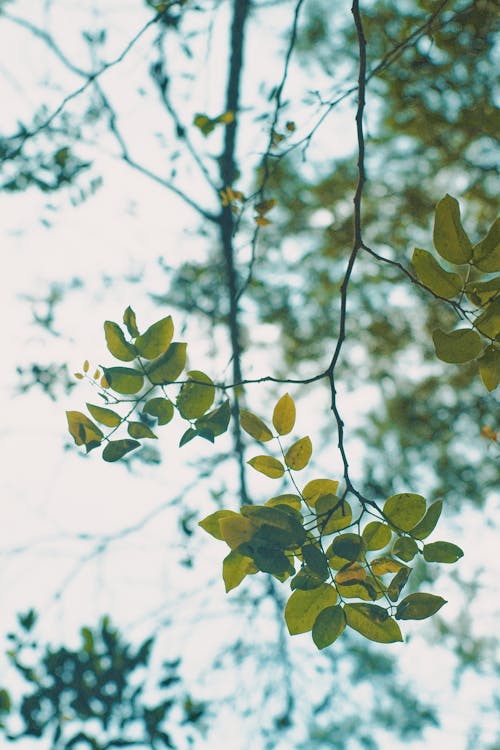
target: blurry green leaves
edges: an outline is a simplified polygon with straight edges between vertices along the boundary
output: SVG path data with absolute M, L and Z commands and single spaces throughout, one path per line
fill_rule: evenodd
M 227 111 L 214 118 L 211 118 L 205 114 L 201 113 L 195 114 L 193 122 L 194 126 L 198 128 L 202 134 L 206 137 L 219 125 L 227 125 L 231 123 L 236 119 L 233 111 Z

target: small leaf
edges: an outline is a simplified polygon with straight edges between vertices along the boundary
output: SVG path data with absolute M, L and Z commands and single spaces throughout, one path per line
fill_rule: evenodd
M 179 442 L 179 447 L 182 447 L 199 435 L 197 430 L 190 427 L 183 434 Z
M 201 432 L 203 430 L 209 430 L 214 437 L 221 435 L 227 430 L 231 415 L 231 410 L 229 400 L 227 399 L 218 407 L 210 412 L 209 412 L 195 422 L 196 429 Z
M 102 457 L 106 462 L 115 462 L 131 451 L 140 446 L 139 441 L 128 439 L 122 439 L 114 441 L 109 441 L 103 450 Z
M 392 537 L 392 531 L 388 525 L 377 521 L 372 521 L 365 526 L 362 532 L 362 537 L 367 550 L 378 550 L 384 548 L 390 541 Z
M 483 343 L 479 334 L 472 329 L 462 329 L 464 328 L 447 333 L 439 329 L 434 330 L 432 336 L 437 357 L 443 361 L 448 363 L 461 364 L 475 359 L 480 353 L 483 348 Z
M 352 533 L 346 533 L 338 536 L 334 539 L 328 550 L 328 556 L 335 555 L 350 561 L 354 561 L 358 560 L 364 550 L 364 541 L 360 535 Z
M 408 562 L 412 560 L 418 552 L 418 546 L 412 537 L 399 537 L 396 541 L 392 549 L 393 554 L 406 562 Z
M 463 552 L 461 548 L 452 543 L 441 541 L 425 544 L 423 550 L 423 557 L 427 562 L 454 563 L 463 556 Z
M 314 479 L 307 483 L 302 492 L 302 495 L 304 499 L 309 506 L 314 507 L 319 497 L 327 495 L 335 496 L 340 482 L 329 479 Z
M 270 498 L 265 504 L 266 506 L 273 507 L 284 505 L 292 508 L 300 512 L 301 506 L 301 499 L 298 495 L 290 494 L 283 494 Z
M 215 538 L 224 541 L 224 537 L 220 529 L 220 520 L 229 517 L 240 517 L 239 514 L 233 511 L 224 509 L 214 512 L 198 523 L 198 525 Z
M 271 440 L 273 436 L 272 433 L 263 421 L 254 414 L 249 411 L 244 409 L 240 409 L 240 422 L 242 429 L 252 437 L 260 442 L 265 442 Z
M 105 335 L 107 347 L 111 354 L 116 358 L 123 361 L 131 361 L 135 359 L 137 355 L 136 349 L 133 345 L 126 341 L 124 334 L 119 325 L 111 321 L 105 321 L 104 326 Z
M 241 554 L 233 549 L 223 561 L 223 577 L 226 593 L 237 587 L 247 575 L 257 573 L 258 569 L 252 559 Z
M 496 218 L 484 239 L 479 242 L 472 250 L 473 264 L 480 270 L 487 273 L 492 273 L 500 271 L 500 218 Z
M 83 372 L 86 373 L 89 371 L 89 361 L 87 360 L 85 360 L 83 364 Z
M 132 368 L 116 367 L 110 368 L 103 368 L 106 381 L 111 389 L 118 393 L 123 395 L 134 394 L 140 391 L 144 384 L 144 377 L 141 372 Z
M 211 406 L 213 402 L 215 394 L 215 388 L 212 379 L 201 371 L 189 371 L 187 374 L 189 379 L 181 388 L 176 402 L 179 412 L 184 419 L 190 420 L 202 417 Z
M 308 464 L 312 454 L 312 446 L 310 438 L 307 436 L 302 438 L 293 444 L 288 450 L 285 455 L 285 462 L 288 468 L 298 471 L 303 469 Z
M 452 263 L 459 265 L 466 263 L 472 258 L 472 245 L 461 224 L 459 204 L 457 200 L 448 194 L 436 205 L 433 237 L 436 250 L 444 259 Z
M 404 598 L 398 605 L 395 617 L 399 620 L 419 620 L 424 619 L 433 615 L 447 602 L 442 597 L 425 593 L 413 593 Z
M 121 416 L 117 413 L 110 409 L 87 403 L 86 406 L 92 416 L 100 423 L 112 428 L 120 425 L 122 420 Z
M 412 493 L 401 493 L 391 496 L 385 503 L 383 509 L 384 514 L 392 525 L 403 531 L 409 531 L 423 518 L 426 508 L 426 502 L 424 497 L 420 495 Z
M 282 396 L 274 407 L 272 421 L 275 428 L 279 435 L 285 435 L 291 432 L 295 424 L 296 414 L 296 410 L 294 401 L 290 395 L 287 393 Z
M 284 616 L 290 635 L 298 634 L 310 631 L 313 627 L 315 621 L 321 611 L 328 607 L 332 607 L 337 602 L 337 594 L 334 588 L 330 584 L 322 583 L 317 588 L 309 590 L 295 590 L 291 595 L 286 604 Z
M 385 609 L 377 605 L 360 603 L 358 604 L 346 604 L 344 608 L 347 624 L 368 639 L 376 642 L 385 643 L 399 642 L 403 640 L 401 632 L 399 627 L 395 620 L 390 617 Z
M 186 354 L 187 344 L 182 342 L 174 342 L 168 347 L 167 351 L 156 359 L 152 361 L 147 370 L 148 377 L 152 384 L 159 385 L 175 382 L 184 369 L 186 360 Z
M 210 118 L 206 114 L 197 113 L 194 117 L 193 123 L 201 132 L 205 137 L 209 135 L 215 128 L 216 124 L 216 121 Z
M 149 360 L 156 359 L 166 352 L 172 340 L 174 332 L 174 327 L 171 315 L 167 316 L 151 325 L 144 334 L 137 338 L 135 344 L 137 350 L 141 356 Z
M 478 363 L 480 375 L 483 382 L 488 391 L 492 391 L 497 387 L 500 380 L 500 350 L 496 345 L 492 345 L 486 348 L 482 356 L 478 359 Z
M 336 496 L 327 494 L 320 496 L 316 502 L 315 508 L 318 528 L 321 534 L 326 536 L 349 526 L 352 520 L 352 509 L 347 501 L 343 501 Z
M 82 380 L 84 377 L 83 373 L 77 372 L 75 374 L 74 372 L 74 377 L 79 380 Z
M 411 536 L 416 539 L 422 540 L 431 534 L 437 524 L 438 521 L 441 514 L 443 504 L 442 500 L 436 500 L 428 509 L 423 518 L 411 531 Z
M 158 422 L 158 425 L 164 425 L 170 422 L 174 414 L 174 407 L 171 401 L 165 398 L 159 397 L 150 399 L 146 402 L 143 408 L 143 414 L 147 414 L 157 418 Z
M 139 331 L 137 327 L 136 317 L 135 313 L 129 305 L 124 312 L 123 318 L 123 322 L 126 327 L 129 334 L 132 338 L 137 338 L 139 335 Z
M 271 478 L 279 478 L 283 475 L 285 470 L 281 462 L 273 457 L 265 455 L 261 455 L 250 459 L 247 463 L 261 473 Z
M 228 124 L 232 123 L 235 119 L 235 115 L 234 111 L 228 110 L 222 114 L 217 117 L 217 122 L 219 122 L 227 125 Z
M 346 626 L 346 618 L 342 607 L 338 605 L 324 608 L 318 615 L 314 623 L 312 630 L 312 637 L 315 644 L 320 650 L 332 644 L 342 633 Z
M 84 414 L 77 411 L 67 411 L 66 413 L 69 431 L 73 438 L 77 446 L 84 445 L 94 447 L 100 443 L 104 437 L 102 431 Z
M 157 437 L 148 426 L 140 422 L 135 421 L 133 422 L 129 422 L 128 427 L 128 432 L 131 437 L 139 439 L 142 438 L 148 438 L 157 439 Z
M 463 285 L 462 279 L 459 274 L 447 272 L 440 265 L 430 253 L 424 250 L 416 248 L 413 253 L 412 262 L 419 280 L 429 289 L 436 294 L 446 299 L 451 299 L 457 296 L 461 292 Z
M 409 577 L 412 569 L 404 565 L 396 574 L 390 583 L 387 589 L 387 594 L 390 600 L 394 602 L 399 598 L 399 596 Z

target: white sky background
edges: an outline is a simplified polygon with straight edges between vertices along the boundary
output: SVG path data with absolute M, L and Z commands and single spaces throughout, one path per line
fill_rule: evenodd
M 74 639 L 79 625 L 95 623 L 99 616 L 108 612 L 131 639 L 147 636 L 153 623 L 168 623 L 162 656 L 170 659 L 182 653 L 187 676 L 209 668 L 214 656 L 244 623 L 237 604 L 223 593 L 223 584 L 204 588 L 225 553 L 221 545 L 197 531 L 189 548 L 177 525 L 176 509 L 160 514 L 139 532 L 110 543 L 106 553 L 79 565 L 80 558 L 92 549 L 78 534 L 111 534 L 132 525 L 195 479 L 196 442 L 179 451 L 177 443 L 181 428 L 164 427 L 159 446 L 165 459 L 160 467 L 136 466 L 135 473 L 102 462 L 96 450 L 86 461 L 62 448 L 66 439 L 64 409 L 82 409 L 85 400 L 93 400 L 83 384 L 54 404 L 36 391 L 14 398 L 16 364 L 67 360 L 74 372 L 86 357 L 94 364 L 106 361 L 102 320 L 119 320 L 128 303 L 137 311 L 139 325 L 147 325 L 165 313 L 147 300 L 146 291 L 162 292 L 163 284 L 155 262 L 162 255 L 169 264 L 204 251 L 192 212 L 177 199 L 112 158 L 113 143 L 101 135 L 96 173 L 104 176 L 104 187 L 75 209 L 63 194 L 54 196 L 57 212 L 43 207 L 53 200 L 32 191 L 0 197 L 3 273 L 0 278 L 0 313 L 3 323 L 2 450 L 3 467 L 1 551 L 6 550 L 0 571 L 2 632 L 14 627 L 16 613 L 33 606 L 41 612 L 40 632 L 57 643 Z M 409 644 L 395 646 L 409 682 L 419 679 L 426 698 L 440 703 L 443 728 L 426 732 L 425 740 L 406 745 L 417 750 L 466 750 L 466 734 L 473 722 L 481 721 L 493 739 L 494 723 L 477 709 L 491 691 L 491 682 L 470 674 L 458 698 L 450 693 L 453 663 L 445 649 L 432 648 L 423 640 L 435 631 L 433 622 L 405 624 L 405 633 L 414 635 Z M 2 131 L 14 129 L 16 117 L 28 117 L 39 102 L 57 106 L 64 94 L 79 86 L 79 79 L 67 73 L 41 43 L 6 21 L 0 21 L 0 94 Z M 101 1 L 89 15 L 90 3 L 55 0 L 51 6 L 59 42 L 78 64 L 86 65 L 85 48 L 80 39 L 80 27 L 92 23 L 112 29 L 105 59 L 113 58 L 148 17 L 138 2 Z M 161 130 L 147 96 L 130 104 L 135 87 L 143 81 L 143 59 L 154 29 L 121 64 L 102 78 L 103 85 L 116 92 L 129 138 L 154 166 L 162 154 L 143 133 L 146 122 L 152 131 Z M 464 549 L 470 570 L 481 564 L 486 566 L 480 632 L 492 633 L 494 610 L 490 585 L 495 586 L 495 574 L 487 565 L 495 550 L 494 533 L 472 512 L 449 532 Z M 215 17 L 209 62 L 190 89 L 184 117 L 188 123 L 196 112 L 220 113 L 221 72 L 225 69 L 224 9 Z M 68 293 L 54 327 L 63 335 L 51 338 L 33 325 L 30 307 L 19 295 L 43 296 L 52 281 L 68 282 L 76 276 L 84 280 L 85 289 Z M 256 80 L 279 79 L 282 69 L 272 65 L 273 36 L 280 23 L 291 20 L 275 11 L 276 28 L 259 28 L 257 49 L 246 53 Z M 174 321 L 185 323 L 194 366 L 223 377 L 228 360 L 223 354 L 214 362 L 202 330 L 174 313 Z M 208 741 L 196 745 L 202 750 L 214 750 L 228 744 L 235 750 L 246 750 L 250 736 L 242 736 L 240 719 L 227 716 Z M 234 478 L 221 473 L 187 496 L 187 504 L 202 517 L 213 510 L 207 487 L 233 486 Z M 316 393 L 299 412 L 298 433 L 314 432 L 328 397 Z M 201 692 L 230 694 L 243 684 L 250 691 L 250 676 L 233 672 L 223 683 L 199 683 Z M 43 25 L 49 3 L 18 0 L 10 8 L 13 13 Z M 241 128 L 242 151 L 256 158 L 265 141 L 263 129 Z M 352 112 L 347 108 L 338 113 L 336 147 L 347 148 L 352 135 Z M 438 589 L 449 600 L 442 617 L 456 617 L 460 593 L 444 573 Z M 308 634 L 291 639 L 291 651 L 311 659 L 315 649 Z M 272 346 L 259 362 L 247 362 L 246 376 L 268 374 Z M 343 412 L 353 416 L 368 394 L 343 395 Z M 142 284 L 102 283 L 103 275 L 119 277 L 146 272 Z M 171 561 L 195 551 L 203 562 L 193 572 Z M 272 644 L 275 634 L 265 613 L 257 619 L 259 636 Z M 272 342 L 274 331 L 262 328 L 255 335 Z M 256 492 L 273 492 L 266 481 L 253 484 Z M 43 84 L 57 79 L 60 87 L 51 91 Z M 265 403 L 264 389 L 254 396 L 256 404 Z M 229 445 L 229 438 L 219 438 L 217 450 Z M 40 218 L 52 220 L 50 229 L 41 224 Z M 386 739 L 385 748 L 395 748 L 394 740 Z M 350 455 L 355 470 L 360 457 Z M 208 443 L 202 452 L 211 455 Z

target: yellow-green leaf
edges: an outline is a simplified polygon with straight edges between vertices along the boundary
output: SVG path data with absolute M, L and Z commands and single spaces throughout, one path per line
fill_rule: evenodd
M 111 354 L 116 358 L 123 361 L 131 361 L 135 359 L 137 355 L 134 345 L 126 341 L 124 334 L 119 325 L 111 321 L 105 321 L 104 326 L 105 335 L 107 347 Z
M 123 318 L 123 322 L 126 327 L 129 334 L 132 338 L 137 338 L 139 335 L 139 331 L 137 325 L 135 312 L 133 310 L 129 305 L 124 312 Z
M 423 557 L 427 562 L 454 563 L 463 556 L 463 552 L 461 548 L 452 543 L 441 541 L 434 542 L 424 545 L 423 550 Z
M 449 363 L 461 364 L 475 359 L 481 352 L 483 348 L 483 343 L 481 337 L 475 330 L 461 328 L 448 333 L 436 328 L 432 335 L 437 357 L 443 361 Z
M 409 577 L 412 569 L 404 565 L 396 574 L 390 583 L 387 589 L 387 594 L 390 600 L 394 602 L 399 598 L 399 596 Z
M 279 478 L 283 475 L 285 470 L 283 465 L 280 461 L 273 457 L 265 455 L 260 455 L 249 460 L 247 463 L 261 473 L 271 478 Z
M 361 603 L 357 604 L 347 604 L 343 607 L 348 626 L 355 630 L 368 639 L 376 642 L 385 643 L 399 642 L 403 640 L 401 632 L 399 627 L 395 620 L 390 617 L 385 609 L 377 605 Z
M 315 507 L 318 529 L 322 535 L 326 536 L 349 526 L 352 519 L 352 509 L 347 501 L 343 501 L 336 496 L 327 494 L 319 497 L 316 503 Z
M 223 577 L 226 593 L 238 586 L 247 575 L 257 573 L 258 569 L 252 559 L 241 554 L 233 549 L 223 561 Z
M 404 536 L 397 539 L 392 548 L 392 554 L 406 562 L 408 562 L 412 560 L 418 552 L 418 547 L 414 539 L 410 537 Z
M 352 533 L 346 533 L 338 536 L 334 539 L 328 550 L 329 554 L 328 556 L 334 555 L 350 561 L 358 560 L 364 550 L 364 541 L 360 535 Z
M 135 421 L 133 422 L 129 422 L 128 427 L 128 432 L 130 436 L 137 439 L 146 438 L 157 439 L 157 437 L 148 426 L 140 422 Z
M 330 479 L 323 479 L 321 478 L 312 480 L 303 488 L 302 495 L 304 499 L 309 506 L 314 507 L 319 497 L 327 495 L 335 496 L 340 482 Z
M 335 576 L 336 583 L 343 585 L 348 585 L 360 582 L 366 580 L 367 576 L 365 568 L 361 566 L 358 562 L 351 562 L 343 567 Z
M 142 389 L 144 382 L 144 377 L 141 372 L 132 368 L 116 367 L 110 368 L 103 368 L 106 381 L 110 388 L 116 392 L 123 395 L 135 394 Z
M 165 425 L 172 420 L 174 413 L 174 408 L 172 402 L 165 398 L 161 397 L 157 397 L 148 400 L 143 407 L 143 414 L 147 414 L 157 418 L 158 422 L 158 425 Z
M 204 431 L 209 432 L 215 437 L 221 435 L 227 430 L 231 415 L 229 399 L 226 399 L 219 407 L 207 413 L 199 419 L 197 419 L 195 425 L 198 432 Z
M 474 247 L 472 251 L 473 263 L 480 270 L 487 273 L 492 273 L 500 271 L 500 218 L 496 218 L 489 230 L 487 236 L 476 245 Z
M 109 441 L 103 450 L 102 457 L 106 462 L 115 462 L 131 451 L 140 446 L 138 441 L 130 439 L 122 439 L 114 441 Z
M 285 462 L 288 468 L 295 470 L 302 470 L 308 464 L 312 454 L 312 446 L 310 438 L 306 436 L 293 444 L 288 450 L 285 455 Z
M 289 598 L 285 608 L 285 619 L 290 635 L 306 632 L 311 630 L 318 615 L 323 609 L 335 605 L 337 598 L 337 594 L 334 588 L 327 583 L 323 583 L 316 588 L 309 590 L 295 590 Z
M 346 620 L 344 612 L 340 605 L 329 607 L 322 610 L 318 615 L 314 623 L 312 630 L 312 637 L 315 644 L 320 650 L 332 644 L 342 633 L 346 626 Z
M 172 340 L 174 331 L 173 321 L 171 316 L 167 316 L 151 325 L 144 334 L 138 337 L 135 342 L 137 350 L 141 356 L 149 360 L 159 357 L 166 352 Z
M 426 593 L 412 593 L 404 598 L 398 605 L 395 617 L 399 620 L 419 620 L 424 619 L 433 615 L 447 602 L 442 597 Z
M 86 405 L 91 415 L 100 423 L 112 428 L 119 426 L 122 420 L 121 416 L 117 413 L 110 409 L 87 403 Z
M 242 429 L 252 437 L 260 442 L 266 442 L 272 439 L 272 433 L 263 421 L 257 416 L 248 410 L 240 409 L 240 422 Z
M 175 381 L 185 368 L 187 343 L 181 342 L 173 342 L 168 348 L 166 352 L 153 361 L 149 366 L 147 370 L 148 377 L 152 384 L 158 385 L 167 384 Z
M 494 339 L 500 335 L 500 296 L 485 304 L 482 314 L 477 317 L 474 324 L 478 331 L 492 339 Z
M 370 566 L 371 571 L 375 575 L 383 575 L 387 573 L 395 573 L 399 571 L 403 567 L 404 567 L 402 563 L 387 556 L 377 558 L 371 561 Z
M 215 396 L 215 388 L 213 382 L 210 377 L 200 371 L 189 371 L 187 374 L 189 381 L 183 384 L 177 398 L 176 404 L 180 414 L 185 419 L 194 419 L 202 417 L 211 406 Z
M 271 507 L 275 507 L 281 505 L 285 505 L 294 509 L 300 512 L 301 506 L 301 499 L 298 495 L 290 494 L 284 494 L 270 498 L 264 505 Z
M 457 200 L 448 194 L 436 205 L 433 237 L 436 250 L 444 259 L 452 263 L 459 265 L 466 263 L 472 258 L 472 245 L 461 224 L 459 204 Z
M 228 515 L 219 519 L 219 527 L 222 538 L 228 545 L 231 549 L 235 549 L 241 545 L 251 540 L 256 530 L 255 526 L 249 519 L 245 518 L 239 514 L 233 515 Z
M 223 518 L 236 517 L 241 517 L 239 514 L 233 511 L 224 509 L 214 512 L 198 523 L 198 525 L 215 538 L 224 541 L 224 537 L 220 529 L 220 522 Z
M 429 536 L 434 529 L 438 521 L 441 514 L 443 504 L 442 500 L 437 500 L 427 510 L 423 518 L 411 531 L 411 535 L 413 538 L 421 540 Z
M 291 396 L 286 392 L 278 401 L 275 407 L 274 406 L 272 421 L 274 426 L 279 435 L 285 435 L 291 432 L 295 424 L 296 414 L 295 403 Z
M 493 344 L 491 346 L 487 347 L 482 356 L 478 359 L 478 363 L 480 375 L 483 382 L 488 391 L 492 391 L 497 387 L 500 380 L 500 348 Z
M 388 525 L 377 521 L 372 521 L 365 526 L 362 532 L 362 536 L 367 550 L 378 550 L 384 548 L 390 542 L 392 535 L 392 531 Z
M 401 530 L 405 531 L 409 531 L 423 518 L 426 508 L 426 503 L 425 498 L 420 495 L 412 493 L 402 493 L 391 496 L 385 503 L 383 509 L 384 514 L 391 524 Z
M 462 289 L 463 285 L 462 279 L 459 274 L 448 272 L 437 262 L 433 255 L 422 249 L 416 248 L 413 253 L 412 262 L 417 276 L 422 283 L 429 289 L 436 294 L 447 299 L 451 299 L 458 295 Z
M 66 413 L 69 431 L 74 440 L 76 445 L 83 445 L 95 447 L 103 440 L 103 434 L 99 427 L 92 422 L 86 415 L 77 411 L 67 411 Z

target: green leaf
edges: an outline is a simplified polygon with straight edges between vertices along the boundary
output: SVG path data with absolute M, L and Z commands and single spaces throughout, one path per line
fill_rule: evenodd
M 213 382 L 209 376 L 199 371 L 189 371 L 187 374 L 189 381 L 183 384 L 180 391 L 176 402 L 179 412 L 184 419 L 190 420 L 202 417 L 211 406 L 214 400 L 215 394 L 215 388 Z
M 157 437 L 148 426 L 140 422 L 135 421 L 128 423 L 128 434 L 133 438 L 146 438 L 157 439 Z
M 151 383 L 158 385 L 167 384 L 175 381 L 185 368 L 187 343 L 182 342 L 172 342 L 166 352 L 153 361 L 149 366 L 147 370 L 147 374 Z
M 122 420 L 121 416 L 117 413 L 110 409 L 87 403 L 86 406 L 92 416 L 100 423 L 112 428 L 120 425 Z
M 465 329 L 461 328 L 448 333 L 436 328 L 432 335 L 437 357 L 443 361 L 449 363 L 461 364 L 475 359 L 480 353 L 483 348 L 483 343 L 479 334 L 472 329 Z
M 220 528 L 220 520 L 224 518 L 233 517 L 240 517 L 240 515 L 233 511 L 224 509 L 215 512 L 211 514 L 198 523 L 198 525 L 215 538 L 219 540 L 225 540 Z
M 472 245 L 461 224 L 459 204 L 457 200 L 448 194 L 436 205 L 433 238 L 435 247 L 438 253 L 446 260 L 452 263 L 459 265 L 466 263 L 472 258 Z
M 405 531 L 409 531 L 423 518 L 426 508 L 426 502 L 424 497 L 420 495 L 412 493 L 402 493 L 391 496 L 385 503 L 383 509 L 384 514 L 391 524 L 401 530 Z
M 0 689 L 0 714 L 8 714 L 11 709 L 11 700 L 10 695 L 8 691 L 4 689 Z
M 170 422 L 174 414 L 174 407 L 171 401 L 162 397 L 158 397 L 150 399 L 146 402 L 143 408 L 143 414 L 147 414 L 157 418 L 158 422 L 158 425 L 164 425 Z
M 247 461 L 248 464 L 261 473 L 271 478 L 279 478 L 283 475 L 285 470 L 281 462 L 273 457 L 265 455 L 260 455 Z
M 346 626 L 346 620 L 343 608 L 339 605 L 324 608 L 318 615 L 314 623 L 312 630 L 312 637 L 315 644 L 320 650 L 332 644 L 342 633 Z
M 483 305 L 493 298 L 500 294 L 500 275 L 486 281 L 480 281 L 474 280 L 467 283 L 465 288 L 467 296 L 471 302 L 479 307 Z
M 385 609 L 374 604 L 357 603 L 353 604 L 347 604 L 343 607 L 348 626 L 355 630 L 368 639 L 376 642 L 385 643 L 399 642 L 403 640 L 401 632 L 399 627 L 395 620 L 390 617 Z
M 307 544 L 302 547 L 302 555 L 305 562 L 310 569 L 317 575 L 325 579 L 328 577 L 329 572 L 329 568 L 326 556 L 321 549 L 313 544 Z
M 173 321 L 171 316 L 167 316 L 151 325 L 142 336 L 138 336 L 136 340 L 135 345 L 140 355 L 149 360 L 155 359 L 166 353 L 173 337 L 174 329 Z
M 462 557 L 464 553 L 460 547 L 452 543 L 441 541 L 425 544 L 423 550 L 423 557 L 427 562 L 454 563 Z
M 197 113 L 194 117 L 193 123 L 201 132 L 205 137 L 209 135 L 215 128 L 217 121 L 208 117 L 207 115 L 201 113 Z
M 347 501 L 343 501 L 335 495 L 322 495 L 317 499 L 315 507 L 318 529 L 322 535 L 327 536 L 350 525 L 352 518 L 352 509 Z
M 496 345 L 492 345 L 486 348 L 482 356 L 478 359 L 478 363 L 480 375 L 483 382 L 488 391 L 492 391 L 497 387 L 500 380 L 500 350 Z
M 283 494 L 270 498 L 265 504 L 266 506 L 273 507 L 283 505 L 290 507 L 300 512 L 301 506 L 301 499 L 298 495 L 290 494 Z
M 302 518 L 299 514 L 292 512 L 287 512 L 288 509 L 271 508 L 267 506 L 251 505 L 245 505 L 241 507 L 241 515 L 250 519 L 255 527 L 259 529 L 259 533 L 255 535 L 257 539 L 263 540 L 270 544 L 278 545 L 284 548 L 289 546 L 298 547 L 305 541 L 306 533 L 302 525 Z
M 425 593 L 413 593 L 404 598 L 398 605 L 395 617 L 399 620 L 419 620 L 424 619 L 433 615 L 447 602 L 442 597 Z
M 96 425 L 84 414 L 77 411 L 67 411 L 66 413 L 69 431 L 73 438 L 76 445 L 85 445 L 90 450 L 100 444 L 104 436 L 100 428 Z
M 124 334 L 119 325 L 111 321 L 105 321 L 104 326 L 105 336 L 108 350 L 116 358 L 123 361 L 132 361 L 138 356 L 134 345 L 126 341 Z
M 396 574 L 390 583 L 387 589 L 387 594 L 390 600 L 394 602 L 399 598 L 401 591 L 407 582 L 411 572 L 411 567 L 403 566 Z
M 475 327 L 484 335 L 494 340 L 500 333 L 500 296 L 483 305 L 484 306 L 482 314 L 477 317 L 474 323 Z
M 183 434 L 179 442 L 179 447 L 182 447 L 199 435 L 197 430 L 190 427 Z
M 210 430 L 214 437 L 216 437 L 226 432 L 230 421 L 231 411 L 229 400 L 227 399 L 218 407 L 210 412 L 209 412 L 195 422 L 196 429 L 200 431 L 203 430 Z
M 140 446 L 139 441 L 128 439 L 122 439 L 114 441 L 109 441 L 103 450 L 102 457 L 106 462 L 115 462 L 131 451 Z
M 487 273 L 491 273 L 500 271 L 500 218 L 496 218 L 489 230 L 485 238 L 475 245 L 472 251 L 472 263 L 480 270 Z
M 247 575 L 257 573 L 258 569 L 252 559 L 241 554 L 233 549 L 223 561 L 223 577 L 226 593 L 238 586 Z
M 256 531 L 254 524 L 248 519 L 239 514 L 231 514 L 219 518 L 219 528 L 222 539 L 228 544 L 231 549 L 235 549 L 246 543 L 251 541 Z
M 373 577 L 366 578 L 366 580 L 347 584 L 337 584 L 337 588 L 340 595 L 345 599 L 352 598 L 361 599 L 365 601 L 374 601 L 381 598 L 384 595 L 385 589 L 379 580 Z
M 262 572 L 269 573 L 278 576 L 287 575 L 294 571 L 289 559 L 282 550 L 269 546 L 264 542 L 261 546 L 255 538 L 251 542 L 242 545 L 238 550 L 243 554 L 251 556 L 251 557 L 258 569 Z
M 442 500 L 436 500 L 428 509 L 423 518 L 411 531 L 411 536 L 416 539 L 422 540 L 431 534 L 437 524 L 438 521 L 441 514 L 443 504 Z
M 274 426 L 279 435 L 285 435 L 291 432 L 295 424 L 296 414 L 296 410 L 294 401 L 290 395 L 286 392 L 278 401 L 274 408 L 272 420 Z
M 306 436 L 293 444 L 288 450 L 285 455 L 285 462 L 288 468 L 298 471 L 304 468 L 308 464 L 312 454 L 312 446 L 310 438 Z
M 324 583 L 325 577 L 316 575 L 308 566 L 303 566 L 291 580 L 291 590 L 299 590 L 306 591 L 316 589 Z
M 396 541 L 392 549 L 393 554 L 406 562 L 408 562 L 412 560 L 418 552 L 418 546 L 412 537 L 399 537 Z
M 123 322 L 126 327 L 129 334 L 132 338 L 137 338 L 139 335 L 139 331 L 137 325 L 135 312 L 133 310 L 129 305 L 124 312 L 123 318 Z
M 105 378 L 110 388 L 116 392 L 123 395 L 134 394 L 140 391 L 144 384 L 144 377 L 141 372 L 132 368 L 116 367 L 110 368 L 103 368 Z
M 263 421 L 254 414 L 249 411 L 241 408 L 239 413 L 240 419 L 241 428 L 252 437 L 260 442 L 265 442 L 271 440 L 273 436 L 272 433 Z
M 315 479 L 308 482 L 303 489 L 302 494 L 304 499 L 309 506 L 314 507 L 318 499 L 319 498 L 326 495 L 330 495 L 335 496 L 340 482 L 334 480 L 321 478 L 319 479 Z
M 412 262 L 417 276 L 422 283 L 429 289 L 436 294 L 447 299 L 451 299 L 457 296 L 461 292 L 463 285 L 462 277 L 459 274 L 446 272 L 430 253 L 422 249 L 416 248 L 413 253 Z
M 378 550 L 383 548 L 388 545 L 392 537 L 392 532 L 390 528 L 387 524 L 376 521 L 372 521 L 365 526 L 362 532 L 362 536 L 366 550 Z
M 382 556 L 384 557 L 377 558 L 371 561 L 370 566 L 371 571 L 377 576 L 386 574 L 387 573 L 394 573 L 399 571 L 403 567 L 403 563 L 400 562 L 389 556 Z
M 337 594 L 334 588 L 330 585 L 326 583 L 322 583 L 316 588 L 309 590 L 295 590 L 291 595 L 286 604 L 284 616 L 290 635 L 294 635 L 310 631 L 312 629 L 316 619 L 321 611 L 328 607 L 332 607 L 337 602 Z
M 352 533 L 346 533 L 338 536 L 334 539 L 328 550 L 328 556 L 335 555 L 350 561 L 354 561 L 358 560 L 364 550 L 364 541 L 360 535 Z

